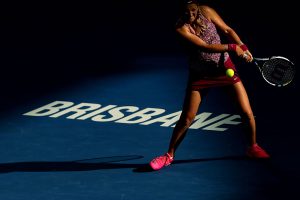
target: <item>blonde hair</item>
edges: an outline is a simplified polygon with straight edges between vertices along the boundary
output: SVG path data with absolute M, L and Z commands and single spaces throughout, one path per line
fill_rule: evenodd
M 198 10 L 198 14 L 194 22 L 189 25 L 195 30 L 195 31 L 197 35 L 199 35 L 203 33 L 207 28 L 207 26 L 203 21 L 202 19 L 204 17 L 199 6 L 199 2 L 196 0 L 187 0 L 185 3 L 186 6 L 192 4 L 196 4 Z M 202 14 L 202 17 L 201 16 Z
M 207 28 L 207 26 L 203 21 L 203 17 L 204 17 L 201 12 L 201 10 L 199 6 L 200 5 L 197 5 L 198 9 L 198 15 L 194 22 L 191 24 L 190 24 L 195 31 L 197 35 L 199 35 L 203 33 Z M 202 14 L 202 18 L 200 17 Z

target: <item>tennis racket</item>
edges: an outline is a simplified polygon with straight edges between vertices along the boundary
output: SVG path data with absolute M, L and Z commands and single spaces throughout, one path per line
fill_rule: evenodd
M 273 56 L 269 58 L 254 58 L 252 62 L 253 63 L 257 66 L 262 76 L 266 82 L 273 86 L 280 87 L 286 86 L 290 83 L 291 83 L 295 75 L 295 71 L 296 71 L 294 63 L 292 62 L 288 59 L 284 57 L 280 56 Z

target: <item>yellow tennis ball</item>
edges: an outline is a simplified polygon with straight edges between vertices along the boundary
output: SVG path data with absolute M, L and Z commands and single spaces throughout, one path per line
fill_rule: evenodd
M 232 69 L 227 69 L 226 71 L 226 75 L 231 78 L 232 77 L 234 76 L 234 70 Z

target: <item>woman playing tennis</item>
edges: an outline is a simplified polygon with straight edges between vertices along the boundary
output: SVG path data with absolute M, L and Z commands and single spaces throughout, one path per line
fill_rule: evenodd
M 186 43 L 188 47 L 189 61 L 189 77 L 181 116 L 175 127 L 166 153 L 151 160 L 150 165 L 153 170 L 158 170 L 171 164 L 174 160 L 175 152 L 177 148 L 184 138 L 190 125 L 193 121 L 198 111 L 202 99 L 205 93 L 206 89 L 216 87 L 223 87 L 233 98 L 235 103 L 239 109 L 243 124 L 245 126 L 249 145 L 246 150 L 246 155 L 252 158 L 269 158 L 269 154 L 257 144 L 256 137 L 256 123 L 248 97 L 247 93 L 232 61 L 228 55 L 232 53 L 239 57 L 246 62 L 251 62 L 253 58 L 251 53 L 234 30 L 226 24 L 213 8 L 206 5 L 201 5 L 195 0 L 187 1 L 184 7 L 184 14 L 179 19 L 176 25 L 176 31 Z M 227 77 L 224 70 L 229 68 L 233 69 L 235 72 L 233 77 Z M 219 32 L 228 38 L 229 43 L 221 43 Z

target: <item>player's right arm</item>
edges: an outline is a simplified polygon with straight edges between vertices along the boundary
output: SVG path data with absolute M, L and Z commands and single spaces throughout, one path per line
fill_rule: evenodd
M 193 44 L 197 46 L 201 49 L 206 52 L 210 52 L 219 53 L 228 51 L 228 44 L 208 44 L 203 40 L 196 35 L 190 32 L 189 27 L 186 25 L 184 25 L 177 28 L 176 27 L 176 32 L 184 38 Z M 237 46 L 237 54 L 244 52 Z M 239 52 L 240 51 L 242 52 Z

